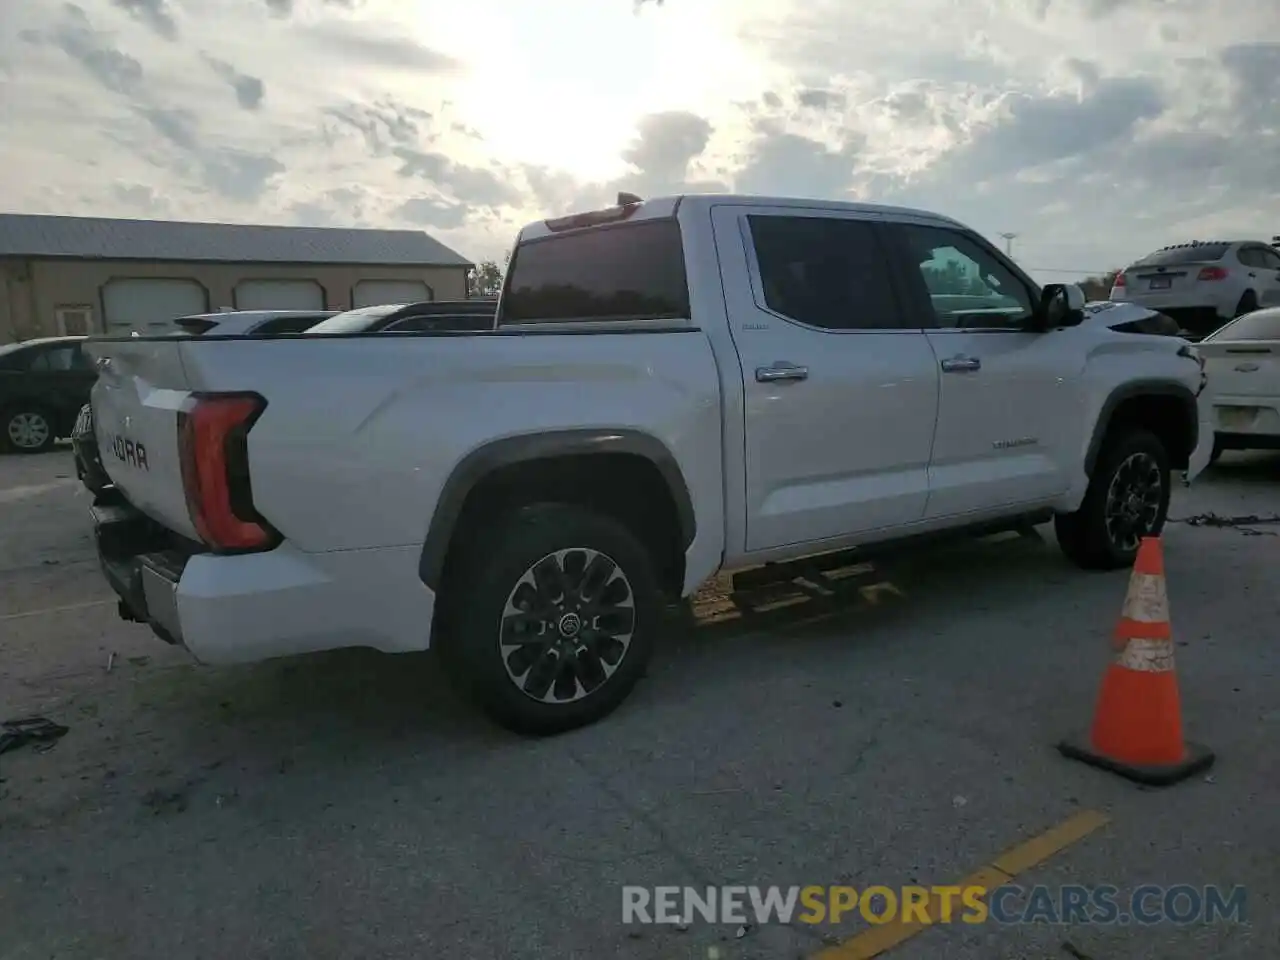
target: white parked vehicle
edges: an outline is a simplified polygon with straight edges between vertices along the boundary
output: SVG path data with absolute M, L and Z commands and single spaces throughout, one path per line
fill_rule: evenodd
M 261 336 L 300 333 L 334 316 L 338 311 L 290 310 L 245 310 L 192 315 L 175 319 L 174 323 L 181 334 L 211 336 L 231 336 L 252 334 Z
M 1167 336 L 1181 336 L 1180 324 L 1165 314 L 1133 303 L 1106 300 L 1089 302 L 1084 305 L 1085 323 L 1103 326 L 1119 332 L 1138 333 Z
M 1280 252 L 1262 241 L 1237 240 L 1233 241 L 1198 241 L 1165 247 L 1142 258 L 1116 276 L 1109 299 L 1133 302 L 1163 312 L 1178 321 L 1188 337 L 1198 340 L 1219 327 L 1226 321 L 1264 307 L 1280 305 Z
M 993 245 L 955 220 L 925 212 L 870 205 L 737 196 L 693 196 L 644 201 L 528 225 L 517 237 L 494 330 L 336 336 L 114 339 L 89 344 L 104 365 L 92 401 L 115 492 L 94 507 L 101 566 L 121 599 L 121 612 L 213 664 L 354 646 L 397 652 L 437 647 L 449 669 L 497 721 L 522 732 L 551 733 L 600 719 L 624 700 L 642 673 L 663 627 L 663 602 L 690 595 L 716 573 L 855 548 L 862 551 L 1019 528 L 1054 519 L 1061 547 L 1080 567 L 1115 568 L 1132 563 L 1141 536 L 1161 531 L 1176 470 L 1189 481 L 1205 467 L 1212 443 L 1200 361 L 1186 341 L 1086 323 L 1079 287 L 1036 284 Z
M 1215 436 L 1213 460 L 1224 450 L 1259 449 L 1280 449 L 1280 307 L 1254 311 L 1231 322 L 1204 339 L 1197 347 L 1205 363 L 1213 412 Z

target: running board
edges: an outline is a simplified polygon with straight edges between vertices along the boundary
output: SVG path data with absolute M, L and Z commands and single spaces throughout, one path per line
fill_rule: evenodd
M 858 572 L 847 568 L 866 566 L 874 561 L 916 551 L 924 547 L 978 539 L 1005 533 L 1016 532 L 1024 536 L 1036 536 L 1034 528 L 1053 519 L 1053 510 L 1047 509 L 1028 514 L 877 542 L 858 547 L 763 565 L 732 574 L 733 593 L 753 591 L 786 583 L 813 595 L 834 592 L 829 574 L 841 570 L 841 578 Z

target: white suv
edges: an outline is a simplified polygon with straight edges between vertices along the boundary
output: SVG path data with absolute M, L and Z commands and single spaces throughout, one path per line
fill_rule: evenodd
M 1161 312 L 1178 321 L 1188 339 L 1201 339 L 1232 319 L 1262 307 L 1280 305 L 1280 252 L 1261 241 L 1198 241 L 1165 247 L 1142 258 L 1117 275 L 1109 298 L 1114 301 L 1130 301 Z

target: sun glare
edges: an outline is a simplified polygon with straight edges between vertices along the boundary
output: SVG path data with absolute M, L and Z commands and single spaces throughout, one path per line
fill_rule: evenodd
M 471 41 L 459 43 L 465 25 L 457 8 L 425 2 L 420 9 L 422 35 L 451 43 L 444 51 L 466 62 L 467 72 L 453 84 L 454 109 L 485 137 L 485 148 L 498 160 L 548 166 L 591 181 L 617 176 L 626 166 L 621 156 L 633 139 L 639 118 L 650 112 L 685 109 L 712 118 L 733 100 L 756 95 L 763 74 L 738 45 L 733 33 L 733 6 L 726 0 L 689 0 L 635 12 L 631 0 L 550 0 L 542 5 L 510 0 L 479 0 L 464 7 Z

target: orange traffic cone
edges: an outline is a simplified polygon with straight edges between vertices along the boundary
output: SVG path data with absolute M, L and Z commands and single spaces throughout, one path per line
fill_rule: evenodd
M 1215 760 L 1214 754 L 1204 747 L 1184 741 L 1161 545 L 1159 538 L 1142 539 L 1113 641 L 1117 655 L 1104 676 L 1089 737 L 1061 742 L 1057 748 L 1065 756 L 1105 769 L 1140 783 L 1161 786 L 1176 783 L 1208 768 Z

